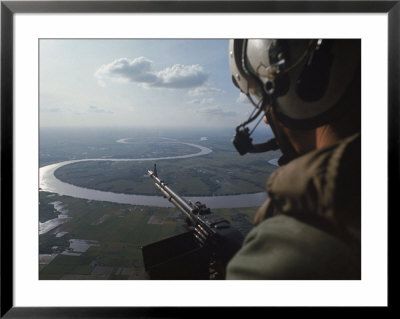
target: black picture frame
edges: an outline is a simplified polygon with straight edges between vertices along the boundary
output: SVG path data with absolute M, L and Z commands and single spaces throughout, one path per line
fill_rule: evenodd
M 263 13 L 290 13 L 294 12 L 313 13 L 388 13 L 388 97 L 388 172 L 381 172 L 388 174 L 388 197 L 389 211 L 398 212 L 398 201 L 395 193 L 399 185 L 399 101 L 400 65 L 399 60 L 400 38 L 399 30 L 400 18 L 400 1 L 279 1 L 274 1 L 1 1 L 1 283 L 1 317 L 10 318 L 132 318 L 140 317 L 163 318 L 191 317 L 200 315 L 205 316 L 226 316 L 226 308 L 210 308 L 197 309 L 194 315 L 190 307 L 137 308 L 80 308 L 76 307 L 66 308 L 35 308 L 14 307 L 13 298 L 13 216 L 13 70 L 13 18 L 15 13 L 110 13 L 129 12 L 144 13 L 149 12 L 172 13 L 190 13 L 194 12 L 217 13 L 230 12 Z M 240 315 L 249 309 L 242 308 L 234 311 Z M 300 315 L 304 308 L 295 309 L 296 315 Z M 392 305 L 389 295 L 387 310 Z M 389 235 L 391 223 L 389 221 L 388 225 Z

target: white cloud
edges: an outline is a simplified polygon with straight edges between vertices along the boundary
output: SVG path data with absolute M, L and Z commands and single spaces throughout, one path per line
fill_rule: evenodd
M 223 92 L 222 90 L 211 86 L 209 83 L 206 83 L 206 84 L 200 87 L 197 87 L 193 89 L 188 92 L 189 95 L 195 97 L 205 95 L 219 94 Z
M 91 105 L 91 107 L 90 105 L 88 111 L 92 113 L 98 113 L 111 114 L 114 112 L 104 109 L 100 108 L 96 106 Z
M 229 110 L 226 109 L 220 106 L 214 106 L 212 107 L 207 107 L 198 109 L 197 112 L 202 115 L 220 117 L 232 117 L 237 115 L 237 113 L 233 111 Z
M 207 80 L 208 76 L 200 65 L 194 65 L 188 66 L 178 64 L 161 71 L 157 73 L 157 81 L 150 86 L 172 88 L 189 88 L 201 86 Z
M 246 95 L 240 92 L 239 96 L 236 101 L 236 103 L 243 104 L 250 104 L 250 103 Z
M 108 64 L 103 65 L 95 72 L 95 76 L 100 80 L 106 79 L 110 79 L 118 81 L 129 81 L 143 83 L 150 83 L 155 81 L 156 79 L 155 75 L 150 72 L 152 67 L 152 62 L 144 57 L 139 57 L 133 60 L 125 58 L 121 58 L 114 61 Z
M 120 58 L 108 64 L 103 65 L 95 72 L 95 76 L 98 80 L 99 86 L 104 86 L 106 79 L 123 82 L 132 82 L 144 85 L 148 87 L 168 88 L 173 89 L 195 88 L 202 85 L 206 82 L 208 75 L 200 65 L 185 65 L 177 64 L 160 71 L 153 71 L 153 62 L 145 57 L 139 57 L 133 60 L 126 58 Z
M 212 98 L 205 98 L 201 99 L 194 99 L 187 102 L 189 104 L 199 104 L 201 105 L 210 104 L 214 102 L 214 99 Z

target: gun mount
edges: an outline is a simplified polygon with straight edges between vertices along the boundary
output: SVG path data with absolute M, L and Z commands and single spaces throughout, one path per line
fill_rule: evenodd
M 188 232 L 148 245 L 142 247 L 143 258 L 146 271 L 149 275 L 151 279 L 223 279 L 226 265 L 233 256 L 241 247 L 243 240 L 243 235 L 236 229 L 224 218 L 212 212 L 206 205 L 199 202 L 192 203 L 179 196 L 158 177 L 157 171 L 155 166 L 154 172 L 149 169 L 148 174 L 154 181 L 157 188 L 165 198 L 183 213 L 186 222 L 190 229 Z

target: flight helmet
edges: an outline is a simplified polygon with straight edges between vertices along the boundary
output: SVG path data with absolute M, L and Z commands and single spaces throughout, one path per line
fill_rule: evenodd
M 337 106 L 341 98 L 350 88 L 354 78 L 360 76 L 361 41 L 350 39 L 237 39 L 229 41 L 229 64 L 233 83 L 247 96 L 258 111 L 254 116 L 237 127 L 237 134 L 246 132 L 245 126 L 269 107 L 273 107 L 276 118 L 289 128 L 311 129 L 329 122 L 330 115 Z M 247 151 L 251 151 L 250 147 Z

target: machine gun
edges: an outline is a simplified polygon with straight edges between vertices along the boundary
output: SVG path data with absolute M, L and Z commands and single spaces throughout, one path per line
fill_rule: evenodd
M 240 249 L 243 241 L 243 236 L 237 229 L 233 228 L 227 220 L 218 215 L 213 213 L 203 204 L 199 202 L 193 203 L 184 199 L 178 195 L 161 180 L 157 176 L 156 164 L 154 171 L 148 170 L 149 176 L 153 179 L 158 190 L 176 207 L 184 214 L 185 220 L 189 228 L 188 232 L 147 245 L 142 247 L 143 258 L 146 272 L 148 273 L 151 279 L 224 279 L 225 273 L 225 267 L 234 254 Z

